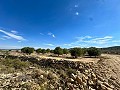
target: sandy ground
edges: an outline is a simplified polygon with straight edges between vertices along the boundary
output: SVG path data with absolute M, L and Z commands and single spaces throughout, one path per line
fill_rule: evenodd
M 114 55 L 106 54 L 101 55 L 108 58 L 109 59 L 105 59 L 104 62 L 107 67 L 112 70 L 112 71 L 113 72 L 109 73 L 115 77 L 117 77 L 120 81 L 120 55 Z

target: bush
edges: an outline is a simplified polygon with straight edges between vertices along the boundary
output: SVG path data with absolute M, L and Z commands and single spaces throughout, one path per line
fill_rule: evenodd
M 63 54 L 63 49 L 59 47 L 56 47 L 54 50 L 54 54 L 58 54 L 58 56 Z
M 21 52 L 28 54 L 30 54 L 34 52 L 34 48 L 29 47 L 25 47 L 21 49 Z
M 99 56 L 101 55 L 101 51 L 97 48 L 93 47 L 90 47 L 90 49 L 89 47 L 87 51 L 89 56 L 96 56 L 94 57 Z
M 50 50 L 50 53 L 54 53 L 54 50 Z
M 65 48 L 63 50 L 63 54 L 68 54 L 69 52 L 69 50 Z
M 71 56 L 75 56 L 73 57 L 78 58 L 80 56 L 84 55 L 84 53 L 83 49 L 79 48 L 73 48 L 71 49 L 70 50 Z
M 50 48 L 46 49 L 46 53 L 50 53 L 50 49 L 48 49 Z
M 35 51 L 39 54 L 40 52 L 41 54 L 42 49 L 40 48 Z
M 30 63 L 29 62 L 25 62 L 17 59 L 8 59 L 4 60 L 1 62 L 3 66 L 4 64 L 5 66 L 17 69 L 22 69 L 28 67 L 29 67 Z
M 42 54 L 45 54 L 46 52 L 45 48 L 44 50 L 43 48 L 41 51 Z

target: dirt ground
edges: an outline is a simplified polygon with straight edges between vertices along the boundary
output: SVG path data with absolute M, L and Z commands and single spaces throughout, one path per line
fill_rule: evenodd
M 106 54 L 101 55 L 105 57 L 108 58 L 103 61 L 105 63 L 106 67 L 106 68 L 111 69 L 111 70 L 110 74 L 114 76 L 112 77 L 117 77 L 115 78 L 119 79 L 120 82 L 120 55 L 114 55 Z

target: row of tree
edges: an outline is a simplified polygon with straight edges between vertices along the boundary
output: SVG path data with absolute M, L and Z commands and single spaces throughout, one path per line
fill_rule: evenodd
M 100 49 L 94 47 L 86 48 L 75 48 L 65 49 L 67 48 L 62 49 L 61 47 L 57 47 L 53 50 L 47 49 L 42 49 L 40 48 L 36 50 L 33 48 L 29 47 L 25 47 L 21 49 L 21 52 L 28 54 L 30 54 L 34 52 L 35 50 L 37 54 L 38 52 L 38 54 L 41 53 L 43 54 L 48 53 L 53 53 L 59 55 L 57 56 L 61 55 L 66 54 L 66 55 L 70 53 L 72 57 L 73 56 L 75 58 L 86 55 L 92 56 L 96 56 L 94 57 L 102 55 L 101 54 L 101 53 Z

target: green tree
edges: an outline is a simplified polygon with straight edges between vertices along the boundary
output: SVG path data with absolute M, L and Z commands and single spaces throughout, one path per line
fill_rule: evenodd
M 69 52 L 69 50 L 65 48 L 63 50 L 63 54 L 68 54 Z
M 21 52 L 28 54 L 30 54 L 34 52 L 34 48 L 29 47 L 25 47 L 21 49 Z
M 89 56 L 96 56 L 94 57 L 99 56 L 101 55 L 101 53 L 100 49 L 99 49 L 95 47 L 90 47 L 90 49 L 89 47 L 87 51 Z
M 41 54 L 42 49 L 40 48 L 35 51 L 39 54 L 40 52 Z
M 50 53 L 54 53 L 54 50 L 50 50 Z
M 54 50 L 54 54 L 58 54 L 58 56 L 63 54 L 63 49 L 59 47 L 56 47 Z
M 79 48 L 71 48 L 70 50 L 71 56 L 76 57 L 74 58 L 78 58 L 80 56 L 84 55 L 84 53 L 83 49 Z
M 46 53 L 50 53 L 50 49 L 48 49 L 50 48 L 46 49 Z
M 43 48 L 41 51 L 42 54 L 45 54 L 46 52 L 45 48 L 44 50 Z

